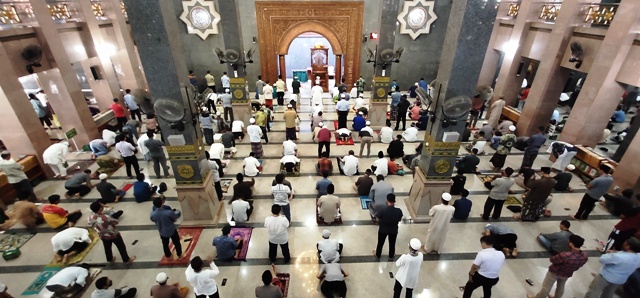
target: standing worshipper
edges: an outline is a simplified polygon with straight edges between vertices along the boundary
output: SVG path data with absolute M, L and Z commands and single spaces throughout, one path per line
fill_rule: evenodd
M 311 102 L 315 105 L 317 105 L 322 106 L 323 104 L 322 96 L 323 90 L 323 88 L 321 87 L 319 82 L 316 82 L 314 86 L 311 88 L 312 98 Z
M 551 167 L 554 171 L 561 172 L 568 167 L 571 161 L 578 151 L 577 147 L 576 147 L 571 144 L 565 142 L 555 141 L 549 145 L 547 152 L 553 154 L 556 158 L 556 160 Z
M 537 128 L 538 132 L 526 140 L 527 146 L 524 151 L 524 154 L 521 166 L 521 168 L 525 167 L 529 167 L 529 168 L 533 167 L 533 163 L 537 156 L 541 147 L 546 141 L 545 130 L 544 126 L 540 126 Z
M 171 240 L 174 246 L 176 253 L 178 259 L 182 257 L 182 248 L 179 234 L 175 225 L 175 222 L 180 216 L 170 208 L 164 208 L 164 196 L 161 196 L 153 200 L 153 206 L 156 208 L 150 214 L 150 220 L 154 222 L 159 232 L 165 257 L 170 258 L 172 257 L 172 253 L 169 247 L 169 240 Z
M 364 89 L 366 82 L 361 75 L 358 80 L 356 82 L 357 90 L 358 94 L 360 94 L 364 92 Z
M 368 197 L 371 202 L 369 206 L 370 213 L 372 217 L 377 216 L 378 212 L 379 213 L 388 206 L 387 199 L 388 195 L 394 193 L 394 189 L 392 185 L 384 180 L 384 176 L 380 175 L 377 175 L 376 178 L 377 183 L 369 187 Z
M 255 84 L 256 88 L 256 94 L 255 99 L 260 100 L 258 101 L 262 104 L 265 104 L 264 89 L 265 83 L 262 79 L 262 75 L 258 75 L 258 79 Z
M 595 203 L 605 194 L 613 183 L 613 179 L 610 173 L 611 169 L 605 165 L 600 165 L 600 176 L 596 178 L 586 185 L 587 190 L 582 199 L 580 203 L 580 206 L 575 215 L 571 216 L 572 219 L 579 219 L 586 220 L 595 207 Z
M 494 167 L 494 170 L 500 170 L 504 165 L 507 157 L 510 152 L 511 148 L 515 145 L 516 141 L 516 137 L 514 133 L 516 129 L 512 124 L 509 128 L 509 134 L 503 134 L 500 138 L 498 147 L 495 152 L 490 161 Z
M 280 75 L 279 74 L 278 79 L 275 84 L 276 88 L 277 98 L 277 102 L 279 106 L 283 106 L 284 104 L 284 98 L 286 86 L 286 84 L 283 80 L 282 75 Z
M 497 220 L 500 218 L 501 213 L 503 205 L 507 198 L 511 187 L 512 187 L 515 182 L 511 176 L 514 172 L 512 168 L 508 167 L 501 172 L 501 177 L 495 178 L 490 182 L 491 188 L 490 194 L 485 202 L 484 207 L 484 211 L 481 217 L 485 220 L 489 220 L 489 216 L 493 208 L 492 219 Z
M 205 108 L 203 108 L 199 117 L 199 121 L 203 131 L 203 136 L 204 134 L 206 144 L 210 146 L 213 144 L 213 118 L 210 114 L 208 110 Z
M 46 124 L 49 129 L 53 129 L 53 125 L 50 119 L 47 114 L 47 110 L 36 96 L 35 94 L 31 93 L 29 95 L 29 99 L 32 106 L 36 114 L 40 121 L 43 126 Z
M 300 90 L 301 84 L 297 76 L 295 76 L 293 77 L 292 86 L 292 93 L 298 101 L 299 99 L 300 101 Z M 296 109 L 296 100 L 295 100 L 292 98 L 290 102 L 291 106 L 292 104 L 295 111 Z
M 120 233 L 116 228 L 118 220 L 110 216 L 103 213 L 104 205 L 99 202 L 92 202 L 90 208 L 94 213 L 88 217 L 88 222 L 96 231 L 99 235 L 104 247 L 107 262 L 114 264 L 115 262 L 115 257 L 113 257 L 112 248 L 112 244 L 115 244 L 119 252 L 123 262 L 130 265 L 136 258 L 135 256 L 129 257 L 124 241 Z
M 117 122 L 117 127 L 118 131 L 122 132 L 123 127 L 125 126 L 127 121 L 126 112 L 124 108 L 121 104 L 117 103 L 119 102 L 118 98 L 114 98 L 113 101 L 114 103 L 110 105 L 111 110 L 113 110 L 115 118 L 116 118 Z
M 556 254 L 549 259 L 551 263 L 543 281 L 540 291 L 535 295 L 528 295 L 527 298 L 542 298 L 551 297 L 562 298 L 567 280 L 572 277 L 573 273 L 583 266 L 587 262 L 588 258 L 587 253 L 582 251 L 580 248 L 584 243 L 584 239 L 577 235 L 571 235 L 569 238 L 569 244 L 570 250 Z M 554 284 L 556 284 L 555 296 L 549 295 Z
M 616 289 L 621 285 L 625 283 L 631 274 L 635 272 L 637 268 L 640 268 L 640 239 L 633 237 L 625 242 L 622 247 L 622 251 L 615 252 L 602 255 L 599 260 L 602 265 L 602 267 L 589 286 L 587 293 L 585 294 L 585 298 L 612 298 Z
M 487 122 L 487 124 L 493 128 L 496 128 L 498 124 L 500 118 L 502 114 L 502 111 L 505 105 L 505 102 L 501 96 L 500 99 L 492 103 L 490 107 L 490 113 L 489 118 Z
M 230 89 L 226 87 L 224 95 L 223 93 L 220 97 L 219 97 L 222 102 L 223 109 L 224 111 L 224 120 L 230 123 L 234 122 L 234 116 L 232 106 L 232 97 L 230 93 Z
M 254 118 L 250 118 L 250 124 L 247 128 L 247 134 L 249 135 L 249 139 L 251 144 L 251 152 L 254 153 L 255 158 L 261 158 L 263 155 L 263 149 L 261 141 L 262 136 L 262 132 L 261 128 L 254 123 L 256 122 Z
M 190 262 L 189 266 L 185 272 L 186 279 L 193 288 L 194 292 L 196 298 L 219 298 L 219 290 L 215 278 L 220 272 L 218 268 L 214 262 L 212 257 L 208 257 L 205 261 L 209 263 L 210 269 L 203 269 L 204 262 L 199 256 L 195 256 Z
M 136 104 L 135 96 L 131 94 L 131 90 L 126 88 L 125 92 L 124 99 L 125 104 L 128 108 L 132 117 L 134 120 L 136 115 L 140 121 L 142 121 L 140 108 L 139 107 L 137 103 Z
M 212 93 L 216 93 L 215 77 L 211 74 L 210 70 L 207 70 L 205 76 L 206 83 L 208 88 L 209 88 L 214 92 Z
M 439 254 L 443 247 L 448 229 L 449 224 L 455 210 L 455 207 L 448 205 L 452 198 L 449 193 L 443 193 L 441 196 L 441 204 L 432 207 L 429 212 L 429 216 L 432 216 L 429 226 L 427 238 L 425 245 L 422 249 L 424 253 L 434 253 Z
M 481 286 L 483 287 L 483 298 L 491 298 L 491 288 L 499 282 L 499 273 L 505 262 L 505 256 L 502 252 L 498 251 L 493 248 L 493 238 L 490 236 L 482 236 L 480 240 L 482 249 L 477 255 L 472 264 L 469 274 L 469 279 L 464 288 L 463 298 L 470 298 L 474 290 Z
M 400 100 L 398 104 L 397 105 L 397 110 L 398 116 L 396 123 L 395 130 L 399 130 L 399 125 L 402 120 L 402 126 L 403 126 L 402 130 L 406 130 L 406 121 L 407 113 L 408 109 L 411 104 L 407 99 L 407 95 L 405 94 L 406 95 L 402 95 Z
M 530 178 L 527 184 L 529 191 L 524 201 L 521 214 L 521 220 L 526 221 L 537 221 L 544 211 L 546 202 L 556 183 L 554 179 L 550 177 L 550 167 L 541 167 L 542 175 L 540 179 L 535 179 L 535 176 Z
M 428 91 L 428 84 L 424 78 L 420 78 L 419 83 L 420 88 L 421 88 L 426 91 Z
M 264 103 L 271 109 L 273 109 L 273 95 L 274 91 L 273 86 L 269 83 L 271 82 L 267 80 L 262 90 L 263 94 L 262 95 L 264 98 Z
M 330 130 L 325 126 L 323 122 L 320 122 L 319 125 L 320 129 L 318 130 L 316 140 L 317 138 L 318 148 L 318 158 L 322 158 L 323 149 L 322 151 L 323 146 L 326 150 L 324 151 L 329 157 L 330 155 L 330 146 L 332 134 Z
M 390 119 L 391 121 L 395 121 L 397 120 L 398 112 L 398 105 L 401 99 L 402 95 L 399 91 L 398 89 L 392 88 L 391 98 L 390 109 Z
M 117 142 L 115 146 L 123 158 L 126 166 L 126 173 L 129 179 L 133 178 L 131 171 L 132 166 L 137 176 L 141 173 L 136 155 L 137 150 L 131 143 L 127 142 L 128 137 L 123 134 L 116 136 L 116 142 Z M 145 145 L 151 140 L 146 140 Z
M 409 253 L 401 255 L 396 262 L 398 269 L 395 276 L 394 294 L 393 298 L 400 298 L 403 287 L 406 288 L 406 297 L 410 298 L 413 297 L 413 290 L 417 284 L 421 265 L 423 261 L 423 254 L 419 250 L 421 246 L 420 240 L 416 238 L 412 238 L 409 243 Z
M 160 166 L 162 166 L 164 178 L 168 178 L 171 176 L 168 171 L 168 167 L 166 157 L 163 148 L 164 144 L 162 141 L 154 139 L 153 132 L 147 131 L 147 135 L 149 139 L 144 143 L 145 147 L 149 150 L 148 154 L 149 158 L 153 161 L 153 169 L 157 179 L 161 178 L 160 173 Z
M 49 166 L 55 174 L 54 179 L 63 179 L 67 177 L 67 165 L 66 155 L 68 155 L 68 149 L 69 145 L 68 141 L 63 141 L 58 143 L 50 145 L 43 153 L 43 162 Z
M 370 121 L 366 121 L 365 124 L 366 126 L 362 128 L 361 129 L 358 134 L 360 138 L 360 147 L 359 158 L 362 158 L 362 154 L 366 144 L 367 148 L 367 157 L 369 157 L 370 156 L 371 146 L 375 134 L 370 126 L 371 125 Z
M 5 150 L 0 153 L 0 171 L 6 175 L 8 182 L 14 188 L 17 195 L 22 195 L 30 201 L 36 201 L 37 199 L 32 186 L 28 178 L 24 172 L 24 166 L 12 159 L 10 152 Z
M 338 115 L 338 127 L 335 129 L 346 128 L 347 128 L 347 117 L 349 112 L 350 106 L 347 96 L 345 93 L 341 93 L 340 96 L 340 100 L 336 105 L 336 111 Z
M 223 72 L 223 75 L 221 77 L 222 88 L 226 89 L 230 88 L 230 78 L 228 76 L 227 72 Z
M 389 260 L 392 261 L 395 257 L 395 244 L 398 232 L 398 225 L 404 215 L 401 209 L 395 207 L 396 196 L 392 193 L 389 193 L 386 198 L 386 207 L 376 214 L 379 226 L 377 244 L 376 249 L 372 252 L 378 261 L 381 256 L 383 247 L 387 237 L 389 238 Z
M 267 136 L 268 128 L 268 108 L 266 108 L 263 104 L 262 108 L 257 110 L 254 116 L 255 121 L 257 122 L 255 124 L 259 126 L 262 132 L 262 136 L 265 140 L 266 144 L 270 143 L 269 142 L 268 135 Z
M 285 125 L 286 139 L 295 140 L 293 141 L 297 140 L 296 124 L 297 114 L 292 105 L 288 103 L 287 108 L 287 109 L 284 113 L 283 117 L 285 122 Z
M 266 218 L 264 225 L 267 229 L 269 245 L 269 258 L 272 263 L 276 262 L 277 246 L 280 245 L 284 259 L 285 264 L 289 263 L 291 258 L 288 243 L 288 228 L 290 223 L 285 217 L 280 215 L 282 209 L 280 205 L 274 204 L 271 208 L 271 215 Z
M 280 173 L 275 176 L 276 185 L 272 186 L 271 193 L 274 198 L 274 204 L 279 205 L 284 215 L 288 222 L 291 222 L 291 215 L 290 202 L 293 198 L 293 193 L 292 189 L 288 186 L 283 184 L 286 176 L 282 173 Z

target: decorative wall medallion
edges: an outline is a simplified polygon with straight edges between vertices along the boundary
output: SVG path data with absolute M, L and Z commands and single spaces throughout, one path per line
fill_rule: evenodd
M 183 11 L 180 18 L 187 26 L 188 34 L 196 34 L 204 40 L 211 34 L 218 34 L 218 24 L 220 21 L 220 15 L 215 9 L 213 1 L 193 0 L 182 2 L 183 7 Z
M 443 174 L 449 171 L 449 170 L 451 166 L 449 161 L 445 159 L 439 159 L 439 160 L 435 162 L 434 167 L 435 172 L 439 174 Z
M 405 1 L 404 0 L 403 9 L 397 18 L 401 25 L 400 30 L 400 34 L 407 34 L 411 36 L 414 41 L 420 34 L 428 34 L 430 31 L 430 27 L 437 18 L 434 9 L 435 1 L 415 0 Z
M 178 172 L 178 173 L 182 178 L 186 178 L 187 179 L 192 178 L 195 174 L 194 168 L 190 165 L 186 164 L 181 164 L 177 166 Z

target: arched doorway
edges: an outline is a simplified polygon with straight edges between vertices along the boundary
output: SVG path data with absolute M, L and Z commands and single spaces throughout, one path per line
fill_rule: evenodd
M 344 62 L 344 77 L 347 84 L 351 84 L 356 81 L 359 75 L 360 67 L 361 40 L 364 3 L 348 1 L 342 2 L 331 2 L 330 9 L 326 2 L 314 1 L 287 1 L 285 6 L 281 1 L 256 1 L 256 12 L 260 53 L 261 68 L 263 79 L 274 81 L 278 75 L 278 66 L 286 72 L 285 59 L 290 44 L 299 35 L 306 32 L 315 32 L 327 38 L 337 59 L 336 64 Z M 343 66 L 336 65 L 335 69 L 339 69 Z

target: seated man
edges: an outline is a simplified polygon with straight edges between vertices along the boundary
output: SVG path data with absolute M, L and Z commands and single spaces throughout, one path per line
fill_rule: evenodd
M 402 135 L 397 135 L 395 140 L 391 141 L 387 149 L 387 154 L 388 154 L 390 158 L 396 158 L 400 157 L 400 158 L 404 157 L 404 145 L 402 141 Z
M 370 188 L 369 198 L 371 201 L 369 208 L 370 214 L 372 217 L 376 216 L 379 212 L 387 207 L 387 195 L 393 193 L 394 193 L 394 187 L 388 182 L 384 181 L 385 177 L 381 175 L 376 175 L 377 182 Z
M 232 216 L 232 221 L 235 221 L 236 225 L 246 223 L 248 220 L 253 210 L 252 200 L 246 200 L 241 197 L 239 197 L 231 202 Z
M 388 162 L 388 174 L 393 175 L 398 175 L 402 176 L 406 173 L 405 172 L 402 166 L 396 163 L 396 158 L 390 158 L 390 159 Z
M 353 187 L 357 192 L 358 196 L 362 197 L 364 196 L 368 197 L 371 189 L 374 184 L 373 179 L 370 177 L 372 173 L 371 169 L 366 169 L 365 174 L 357 179 Z
M 322 175 L 325 172 L 330 173 L 328 174 L 332 173 L 333 167 L 332 162 L 329 158 L 329 155 L 326 151 L 322 153 L 322 156 L 318 161 L 316 165 L 316 169 L 318 173 Z
M 466 145 L 466 149 L 470 151 L 477 148 L 478 154 L 485 154 L 484 148 L 486 145 L 487 141 L 485 138 L 485 133 L 481 130 L 479 133 L 475 135 L 474 139 L 471 144 Z
M 294 155 L 286 155 L 281 158 L 280 162 L 282 166 L 281 169 L 284 169 L 286 173 L 299 173 L 300 171 L 299 165 L 301 160 Z
M 235 136 L 231 131 L 227 131 L 223 133 L 221 137 L 221 141 L 224 147 L 224 153 L 229 155 L 229 158 L 232 158 L 235 153 L 237 152 L 235 140 Z
M 609 193 L 603 195 L 605 200 L 604 205 L 609 212 L 615 216 L 619 216 L 625 211 L 634 209 L 640 205 L 640 197 L 636 197 L 637 200 L 633 199 L 633 189 L 624 189 L 621 195 L 607 194 Z
M 323 178 L 316 182 L 316 189 L 318 193 L 317 198 L 321 197 L 320 196 L 328 194 L 328 186 L 332 184 L 332 180 L 328 179 L 329 173 L 325 171 L 321 173 L 323 177 Z
M 573 176 L 571 172 L 575 170 L 575 166 L 573 164 L 569 164 L 566 168 L 564 172 L 557 173 L 553 178 L 556 180 L 556 185 L 555 183 L 554 189 L 558 191 L 565 191 L 572 192 L 573 190 L 569 185 L 571 180 Z
M 28 201 L 28 192 L 25 193 L 27 194 L 19 196 L 19 201 L 13 204 L 13 212 L 8 214 L 8 218 L 5 223 L 0 226 L 0 231 L 4 231 L 10 228 L 17 223 L 19 223 L 23 225 L 29 230 L 35 229 L 40 224 L 44 223 L 44 218 L 38 207 L 35 203 Z M 2 298 L 1 294 L 0 298 Z
M 240 140 L 242 141 L 245 135 L 246 130 L 244 125 L 243 121 L 239 120 L 236 120 L 232 122 L 232 126 L 231 131 L 234 135 L 235 138 Z
M 453 206 L 455 209 L 453 216 L 453 218 L 455 218 L 461 220 L 466 220 L 469 216 L 472 206 L 472 201 L 467 198 L 470 192 L 466 189 L 462 189 L 460 192 L 461 198 L 458 199 L 454 201 Z
M 358 166 L 358 162 L 359 162 L 358 158 L 354 156 L 355 152 L 353 150 L 349 150 L 349 154 L 341 158 L 342 157 L 337 157 L 337 162 L 340 173 L 347 176 L 359 175 Z
M 131 298 L 135 297 L 137 293 L 137 289 L 134 287 L 120 287 L 117 289 L 109 289 L 113 284 L 112 280 L 107 277 L 108 276 L 104 276 L 97 279 L 95 283 L 96 289 L 91 293 L 91 298 Z
M 296 143 L 289 138 L 283 142 L 283 156 L 289 155 L 298 156 L 297 145 Z
M 474 173 L 478 172 L 477 167 L 481 160 L 477 157 L 478 151 L 475 147 L 471 150 L 471 154 L 465 156 L 456 163 L 455 167 L 458 169 L 463 171 L 463 173 Z
M 334 195 L 335 188 L 333 184 L 329 184 L 327 188 L 327 194 L 320 197 L 317 202 L 318 212 L 324 223 L 330 224 L 340 218 L 340 201 L 338 197 Z
M 135 200 L 139 203 L 150 200 L 155 194 L 157 189 L 157 186 L 152 185 L 145 181 L 145 175 L 142 173 L 136 175 L 136 179 L 137 181 L 133 183 L 133 192 Z
M 168 276 L 165 272 L 161 272 L 156 275 L 156 279 L 155 279 L 158 284 L 151 287 L 150 294 L 152 298 L 186 298 L 189 292 L 189 288 L 185 286 L 181 286 L 178 282 L 170 284 L 167 284 Z
M 413 142 L 417 141 L 418 130 L 416 127 L 416 123 L 412 123 L 411 126 L 412 127 L 407 128 L 402 134 L 403 138 L 408 142 Z
M 89 265 L 85 263 L 78 266 L 69 266 L 59 271 L 48 280 L 45 287 L 48 291 L 53 292 L 55 296 L 62 297 L 71 294 L 75 294 L 83 289 L 86 285 L 87 280 L 89 276 Z
M 104 155 L 106 155 L 109 151 L 108 149 L 109 145 L 105 140 L 101 139 L 93 139 L 89 144 L 89 146 L 92 152 L 91 157 L 91 159 L 95 159 L 97 157 Z
M 317 248 L 319 257 L 322 262 L 326 264 L 330 261 L 338 262 L 343 249 L 343 244 L 333 239 L 329 239 L 332 233 L 328 230 L 322 230 L 322 237 L 323 239 L 318 242 L 316 246 Z
M 96 188 L 101 196 L 100 202 L 104 204 L 113 203 L 113 202 L 117 203 L 121 198 L 123 198 L 126 193 L 124 190 L 118 189 L 112 184 L 107 181 L 108 175 L 104 173 L 99 175 L 100 183 L 96 184 Z
M 336 130 L 337 137 L 343 142 L 347 142 L 351 137 L 351 131 L 346 128 L 343 128 Z
M 393 139 L 393 130 L 391 127 L 391 121 L 388 119 L 387 118 L 386 125 L 386 126 L 381 128 L 380 133 L 380 141 L 383 143 L 390 143 Z
M 66 263 L 69 258 L 81 252 L 87 248 L 91 242 L 88 230 L 83 228 L 70 227 L 58 233 L 51 238 L 51 242 L 53 247 L 54 255 L 56 262 Z
M 244 200 L 248 200 L 252 198 L 253 188 L 255 184 L 254 178 L 251 178 L 251 181 L 244 181 L 244 177 L 242 173 L 237 173 L 236 178 L 238 182 L 233 186 L 234 195 L 233 196 L 232 201 L 242 197 Z
M 230 237 L 231 226 L 227 224 L 222 229 L 222 235 L 214 238 L 213 240 L 213 244 L 216 248 L 217 254 L 217 259 L 224 261 L 232 261 L 234 258 L 237 259 L 241 250 L 243 243 L 242 237 L 238 236 Z
M 574 234 L 569 230 L 570 226 L 570 222 L 567 220 L 561 220 L 559 227 L 560 231 L 552 233 L 545 234 L 541 232 L 537 238 L 538 242 L 550 252 L 554 255 L 562 252 L 566 252 L 570 251 L 569 242 L 569 237 Z
M 518 238 L 514 230 L 509 227 L 502 224 L 486 224 L 483 234 L 487 236 L 493 236 L 494 240 L 494 247 L 495 249 L 504 253 L 506 257 L 510 256 L 517 257 L 518 253 L 516 242 Z
M 364 113 L 362 112 L 358 112 L 358 113 L 353 119 L 353 123 L 352 127 L 354 131 L 359 131 L 366 126 L 366 120 L 364 117 Z
M 495 150 L 497 150 L 500 144 L 500 141 L 503 134 L 499 131 L 496 131 L 494 135 L 491 139 L 490 143 L 490 147 Z
M 48 197 L 49 204 L 42 207 L 42 212 L 44 219 L 50 227 L 55 229 L 64 225 L 66 225 L 69 227 L 73 227 L 80 218 L 81 218 L 82 214 L 80 210 L 76 210 L 72 212 L 67 212 L 69 211 L 57 206 L 60 202 L 61 196 L 55 194 Z
M 222 160 L 224 157 L 225 152 L 225 148 L 223 144 L 221 143 L 214 143 L 210 145 L 210 148 L 208 152 L 211 160 Z
M 109 174 L 115 172 L 121 165 L 121 164 L 120 160 L 112 156 L 108 155 L 103 155 L 96 158 L 96 163 L 97 163 L 99 167 L 97 171 L 99 173 L 105 173 Z
M 372 171 L 373 171 L 374 175 L 378 176 L 381 175 L 385 178 L 388 174 L 388 161 L 384 156 L 383 152 L 379 150 L 378 154 L 378 158 L 373 164 L 371 167 Z M 386 200 L 386 196 L 384 199 Z
M 283 292 L 283 284 L 277 276 L 276 267 L 272 263 L 271 270 L 265 270 L 262 274 L 261 278 L 263 285 L 255 287 L 255 293 L 256 297 L 261 298 L 270 298 L 274 297 L 276 298 L 280 298 L 284 297 Z
M 65 181 L 64 186 L 67 191 L 64 198 L 69 199 L 72 197 L 78 198 L 78 199 L 83 197 L 90 192 L 92 187 L 90 175 L 92 171 L 87 169 L 80 173 L 75 173 L 72 177 Z
M 255 154 L 254 152 L 250 152 L 249 156 L 244 159 L 243 162 L 243 167 L 244 175 L 249 177 L 253 177 L 259 175 L 260 171 L 262 170 L 262 166 L 257 158 L 255 158 Z

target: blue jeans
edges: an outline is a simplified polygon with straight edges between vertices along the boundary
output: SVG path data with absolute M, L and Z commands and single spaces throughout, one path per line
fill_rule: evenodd
M 93 154 L 97 156 L 100 156 L 105 155 L 108 153 L 108 149 L 102 144 L 101 143 L 95 144 L 91 144 L 90 142 L 90 148 Z
M 551 242 L 545 237 L 541 235 L 540 234 L 537 238 L 539 243 L 548 250 L 548 251 L 553 252 L 552 248 L 551 247 Z
M 282 209 L 282 212 L 285 216 L 289 222 L 290 223 L 291 223 L 291 219 L 290 206 L 289 204 L 285 205 L 281 205 Z

